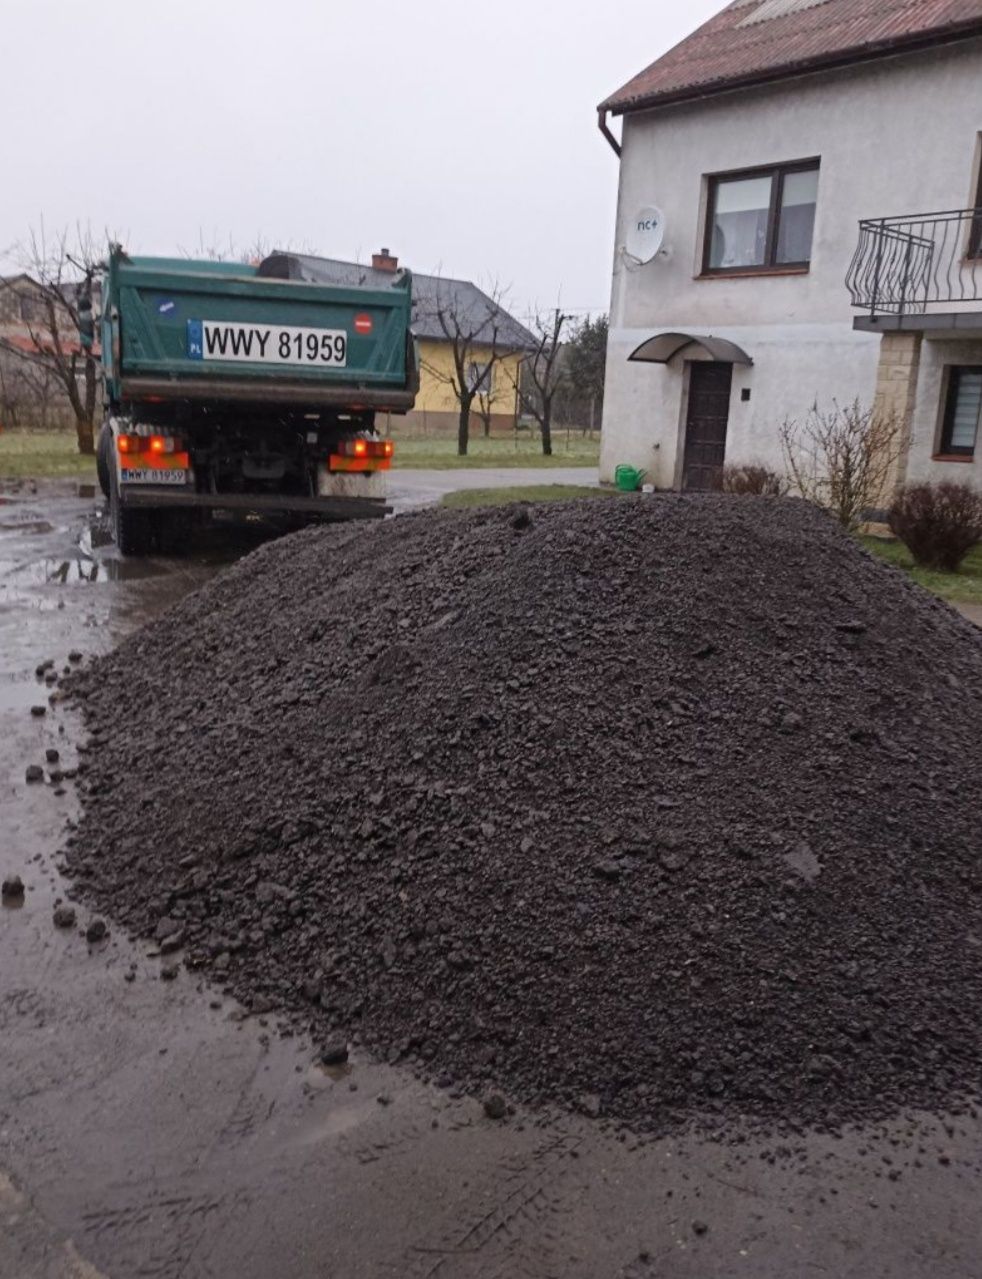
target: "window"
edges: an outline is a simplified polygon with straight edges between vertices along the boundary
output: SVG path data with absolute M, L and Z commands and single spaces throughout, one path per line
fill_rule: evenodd
M 45 316 L 44 305 L 40 299 L 21 295 L 19 301 L 20 320 L 28 324 L 43 322 Z
M 494 368 L 485 363 L 471 362 L 468 367 L 467 374 L 468 390 L 485 397 L 493 396 L 494 388 Z
M 982 415 L 982 366 L 951 367 L 944 415 L 941 444 L 941 454 L 946 455 L 971 457 L 974 453 Z
M 810 262 L 818 189 L 819 161 L 808 161 L 762 170 L 710 177 L 709 198 L 703 268 L 705 274 L 745 271 L 762 272 L 792 268 L 807 268 Z

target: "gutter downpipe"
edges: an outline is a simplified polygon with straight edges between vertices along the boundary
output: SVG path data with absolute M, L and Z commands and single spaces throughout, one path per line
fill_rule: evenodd
M 621 144 L 611 130 L 607 122 L 608 110 L 604 107 L 598 107 L 598 128 L 611 147 L 619 159 L 622 152 L 622 148 Z

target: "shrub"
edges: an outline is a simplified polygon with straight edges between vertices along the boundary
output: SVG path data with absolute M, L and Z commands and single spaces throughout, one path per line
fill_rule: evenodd
M 905 545 L 918 565 L 950 572 L 956 571 L 967 553 L 982 540 L 982 496 L 966 484 L 945 481 L 935 484 L 922 484 L 907 486 L 899 492 L 889 511 L 888 522 L 890 529 Z
M 781 428 L 781 442 L 788 469 L 801 496 L 825 509 L 845 528 L 856 531 L 891 486 L 890 481 L 904 445 L 901 423 L 895 416 L 875 412 L 856 401 L 843 407 L 835 401 L 831 410 L 823 411 L 815 404 L 803 422 L 787 418 Z
M 783 496 L 787 491 L 788 485 L 783 477 L 761 465 L 750 464 L 728 466 L 724 467 L 716 483 L 717 490 L 726 493 L 738 495 L 752 495 Z

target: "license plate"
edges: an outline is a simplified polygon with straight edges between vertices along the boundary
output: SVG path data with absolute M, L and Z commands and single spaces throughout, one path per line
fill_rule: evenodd
M 342 330 L 215 321 L 187 320 L 187 353 L 191 360 L 301 365 L 311 367 L 345 367 L 347 354 L 347 333 Z
M 134 483 L 164 485 L 183 485 L 187 483 L 187 473 L 186 469 L 144 468 L 127 468 L 122 470 L 121 477 L 123 483 Z

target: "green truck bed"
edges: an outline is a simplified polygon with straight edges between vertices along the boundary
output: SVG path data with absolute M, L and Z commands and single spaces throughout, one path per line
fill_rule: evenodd
M 418 383 L 410 331 L 412 281 L 409 271 L 398 272 L 388 288 L 345 287 L 278 278 L 263 274 L 263 266 L 157 258 L 131 258 L 118 249 L 111 253 L 102 302 L 102 351 L 109 398 L 115 403 L 162 399 L 371 408 L 405 412 L 412 407 Z

